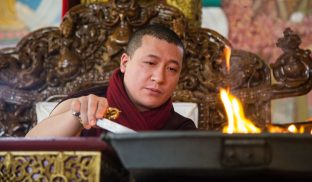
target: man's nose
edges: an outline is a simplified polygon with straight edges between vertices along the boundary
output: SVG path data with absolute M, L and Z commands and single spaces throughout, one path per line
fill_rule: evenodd
M 151 78 L 151 80 L 157 82 L 157 83 L 161 83 L 164 82 L 165 78 L 165 69 L 161 68 L 157 68 L 159 69 L 155 69 Z

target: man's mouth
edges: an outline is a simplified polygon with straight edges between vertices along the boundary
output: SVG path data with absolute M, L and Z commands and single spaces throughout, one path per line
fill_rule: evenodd
M 158 89 L 152 88 L 145 88 L 148 90 L 152 93 L 157 94 L 162 94 L 162 91 Z

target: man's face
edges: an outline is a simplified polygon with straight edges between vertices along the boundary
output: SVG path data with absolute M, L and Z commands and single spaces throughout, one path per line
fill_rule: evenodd
M 178 82 L 182 66 L 183 53 L 183 49 L 172 43 L 168 43 L 167 41 L 158 39 L 152 36 L 146 35 L 142 37 L 142 45 L 134 52 L 132 57 L 124 53 L 121 58 L 121 64 L 120 68 L 124 75 L 124 84 L 128 95 L 132 101 L 140 111 L 144 111 L 161 106 L 165 102 L 170 98 Z

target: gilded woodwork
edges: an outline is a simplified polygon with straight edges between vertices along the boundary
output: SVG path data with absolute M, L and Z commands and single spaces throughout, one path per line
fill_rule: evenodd
M 163 3 L 179 9 L 188 20 L 188 22 L 190 25 L 191 26 L 200 27 L 201 25 L 201 13 L 202 5 L 201 0 L 139 0 L 137 1 L 141 4 L 139 5 L 149 5 L 159 3 Z M 96 3 L 100 3 L 107 2 L 110 0 L 82 0 L 81 3 L 85 4 Z
M 99 182 L 100 174 L 101 154 L 100 152 L 80 151 L 34 151 L 26 151 L 22 152 L 18 151 L 11 151 L 1 152 L 0 150 L 0 181 L 12 181 L 16 182 L 21 181 L 30 181 L 55 182 L 78 181 L 76 182 L 90 181 Z
M 190 26 L 200 27 L 201 25 L 201 11 L 202 7 L 201 0 L 166 0 L 166 2 L 167 4 L 177 8 L 178 9 L 184 14 L 189 21 Z
M 98 2 L 102 3 L 106 3 L 110 0 L 81 0 L 81 3 L 84 4 L 96 3 L 100 3 Z
M 119 66 L 119 59 L 133 31 L 147 24 L 160 23 L 172 28 L 182 39 L 186 48 L 186 56 L 184 61 L 180 80 L 173 96 L 174 101 L 196 102 L 199 107 L 199 128 L 206 130 L 219 130 L 226 122 L 226 116 L 218 94 L 219 87 L 230 87 L 231 91 L 243 101 L 247 117 L 256 122 L 259 127 L 263 127 L 270 122 L 270 101 L 274 99 L 306 94 L 312 87 L 310 51 L 299 49 L 301 38 L 289 29 L 285 30 L 284 37 L 278 40 L 278 45 L 284 52 L 273 65 L 269 65 L 255 54 L 241 50 L 233 50 L 231 58 L 231 73 L 226 72 L 223 49 L 225 45 L 230 45 L 229 41 L 213 30 L 191 26 L 186 22 L 190 21 L 176 8 L 162 4 L 142 5 L 133 0 L 115 0 L 107 3 L 87 4 L 82 4 L 72 8 L 65 16 L 60 26 L 41 29 L 33 32 L 26 36 L 14 47 L 0 50 L 0 136 L 23 136 L 32 127 L 36 124 L 35 102 L 46 100 L 54 95 L 63 95 L 96 84 L 107 84 L 112 71 Z M 272 78 L 276 79 L 277 83 L 271 84 Z

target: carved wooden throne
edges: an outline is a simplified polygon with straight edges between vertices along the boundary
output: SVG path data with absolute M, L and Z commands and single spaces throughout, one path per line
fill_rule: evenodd
M 199 128 L 206 130 L 218 130 L 226 123 L 226 116 L 219 98 L 219 87 L 230 87 L 232 93 L 240 98 L 243 102 L 247 117 L 256 122 L 258 126 L 263 127 L 270 122 L 270 103 L 272 99 L 302 95 L 310 91 L 312 87 L 311 69 L 312 65 L 310 51 L 299 49 L 301 39 L 289 29 L 285 30 L 283 38 L 279 39 L 277 45 L 285 51 L 270 68 L 260 57 L 252 53 L 240 50 L 232 50 L 230 75 L 226 72 L 223 51 L 225 44 L 230 45 L 228 41 L 218 33 L 211 30 L 190 25 L 187 19 L 178 9 L 162 4 L 140 4 L 133 0 L 113 0 L 107 3 L 97 4 L 79 5 L 71 9 L 65 16 L 60 27 L 48 27 L 32 32 L 26 36 L 14 47 L 0 50 L 0 136 L 24 136 L 36 123 L 35 103 L 55 98 L 94 84 L 106 84 L 113 70 L 119 66 L 119 58 L 125 47 L 132 32 L 145 24 L 161 23 L 170 27 L 180 36 L 184 43 L 187 51 L 180 80 L 173 97 L 173 101 L 193 102 L 197 103 L 199 108 Z M 277 83 L 271 84 L 271 72 Z

